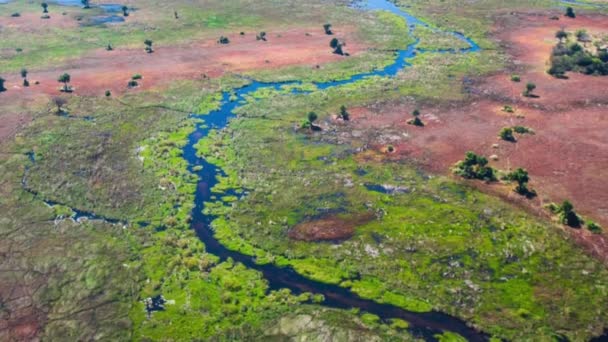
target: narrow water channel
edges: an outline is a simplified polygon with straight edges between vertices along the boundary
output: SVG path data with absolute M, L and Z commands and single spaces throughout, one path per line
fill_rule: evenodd
M 371 300 L 363 299 L 348 289 L 311 280 L 299 274 L 289 267 L 279 267 L 271 264 L 261 265 L 256 264 L 254 258 L 228 249 L 216 239 L 210 226 L 215 217 L 203 214 L 204 204 L 212 199 L 211 189 L 218 183 L 218 176 L 223 175 L 223 171 L 215 165 L 197 156 L 195 146 L 199 140 L 207 136 L 211 130 L 224 128 L 235 115 L 234 110 L 244 102 L 245 95 L 266 88 L 280 89 L 284 85 L 296 84 L 300 82 L 272 83 L 253 82 L 243 87 L 235 90 L 236 98 L 231 100 L 228 92 L 224 93 L 220 108 L 205 115 L 196 115 L 205 121 L 198 125 L 189 138 L 188 144 L 184 148 L 184 157 L 188 162 L 190 171 L 199 177 L 195 195 L 195 206 L 193 210 L 191 226 L 205 245 L 208 252 L 217 256 L 222 260 L 230 258 L 262 273 L 268 282 L 271 290 L 287 288 L 296 294 L 307 292 L 324 295 L 325 299 L 321 305 L 334 308 L 346 309 L 355 308 L 377 315 L 383 319 L 400 318 L 410 323 L 410 332 L 427 340 L 435 340 L 434 335 L 447 331 L 456 332 L 471 341 L 488 341 L 488 336 L 468 326 L 464 321 L 440 312 L 417 313 L 408 311 L 393 305 L 381 304 Z M 418 53 L 427 53 L 432 51 L 421 51 L 417 49 L 418 40 L 412 44 L 397 52 L 394 63 L 382 69 L 355 75 L 345 80 L 316 83 L 318 90 L 349 84 L 371 76 L 392 77 L 408 66 L 408 59 L 412 58 Z M 357 3 L 362 10 L 385 10 L 405 18 L 409 26 L 409 34 L 418 25 L 434 29 L 422 21 L 403 11 L 387 0 L 371 0 Z M 479 45 L 459 32 L 449 32 L 455 37 L 469 44 L 469 48 L 456 51 L 445 50 L 441 53 L 469 53 L 479 51 Z M 224 194 L 216 194 L 215 198 L 219 198 Z

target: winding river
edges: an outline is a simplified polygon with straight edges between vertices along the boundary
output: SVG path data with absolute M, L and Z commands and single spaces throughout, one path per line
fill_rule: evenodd
M 199 140 L 207 136 L 212 129 L 221 129 L 227 126 L 230 119 L 235 116 L 234 111 L 244 101 L 247 94 L 266 88 L 279 89 L 283 86 L 300 83 L 296 81 L 290 82 L 265 83 L 253 81 L 247 85 L 235 90 L 236 98 L 231 98 L 231 92 L 224 92 L 220 108 L 204 115 L 193 115 L 205 121 L 196 126 L 183 150 L 183 154 L 189 165 L 189 171 L 197 175 L 199 179 L 195 195 L 195 206 L 193 210 L 191 226 L 205 245 L 207 252 L 216 255 L 222 260 L 230 258 L 262 273 L 268 282 L 271 290 L 287 288 L 296 294 L 307 292 L 324 295 L 325 299 L 322 304 L 328 307 L 344 309 L 357 308 L 377 315 L 383 319 L 400 318 L 410 323 L 410 333 L 428 340 L 435 340 L 434 335 L 447 331 L 458 333 L 470 341 L 488 341 L 488 336 L 468 326 L 464 321 L 440 312 L 417 313 L 408 311 L 393 305 L 378 303 L 374 301 L 363 299 L 348 289 L 311 280 L 299 274 L 289 267 L 280 267 L 271 264 L 261 265 L 256 264 L 254 258 L 225 248 L 215 237 L 210 225 L 215 217 L 203 214 L 204 204 L 212 199 L 212 188 L 218 183 L 217 177 L 224 174 L 220 168 L 197 155 L 195 146 Z M 395 61 L 382 69 L 355 75 L 345 80 L 315 83 L 317 89 L 325 89 L 352 83 L 371 76 L 391 77 L 409 66 L 408 59 L 412 58 L 418 53 L 432 52 L 417 49 L 418 41 L 402 50 L 397 51 Z M 438 31 L 422 21 L 403 11 L 387 0 L 369 0 L 356 5 L 364 10 L 385 10 L 400 16 L 408 21 L 410 35 L 416 26 L 422 26 Z M 448 50 L 434 52 L 451 53 L 471 53 L 481 50 L 475 42 L 458 32 L 447 32 L 468 44 L 468 48 L 456 51 Z

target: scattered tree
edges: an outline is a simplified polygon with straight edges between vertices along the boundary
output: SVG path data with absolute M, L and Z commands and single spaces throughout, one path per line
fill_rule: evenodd
M 526 85 L 526 88 L 523 94 L 526 97 L 534 97 L 533 93 L 532 92 L 536 89 L 536 85 L 534 83 L 530 82 L 529 81 Z
M 112 96 L 111 95 L 111 91 L 110 90 L 106 90 L 105 92 L 105 96 L 108 97 Z
M 90 1 L 88 0 L 81 0 L 81 2 L 83 6 L 84 9 L 90 9 Z
M 559 29 L 555 34 L 555 37 L 559 40 L 561 44 L 565 38 L 566 39 L 568 37 L 568 33 L 562 29 Z
M 558 208 L 557 212 L 559 213 L 561 222 L 571 227 L 575 227 L 576 228 L 581 226 L 581 220 L 577 213 L 574 210 L 574 208 L 571 202 L 566 199 Z
M 129 16 L 128 9 L 128 7 L 126 6 L 122 6 L 123 16 L 125 17 Z
M 144 41 L 145 47 L 146 45 L 145 50 L 147 53 L 151 53 L 154 52 L 153 47 L 152 49 L 153 41 L 149 39 L 147 39 Z
M 260 33 L 256 35 L 256 40 L 260 40 L 264 41 L 268 40 L 266 38 L 266 32 L 263 31 L 261 32 Z
M 3 92 L 7 90 L 5 87 L 5 84 L 6 80 L 1 77 L 0 78 L 0 92 Z
M 223 44 L 229 44 L 229 38 L 225 37 L 226 36 L 222 36 L 218 39 L 218 43 Z
M 48 13 L 48 4 L 46 2 L 42 2 L 41 5 L 41 6 L 43 9 L 43 13 L 46 14 Z
M 510 127 L 504 127 L 506 128 L 502 128 L 499 134 L 499 137 L 503 140 L 511 142 L 515 142 L 516 140 L 513 134 L 513 129 Z
M 571 7 L 567 7 L 565 15 L 566 16 L 570 18 L 576 18 L 576 15 L 573 8 Z
M 111 43 L 108 43 L 107 47 L 106 45 L 106 50 L 109 51 L 113 51 L 113 45 L 112 47 Z
M 472 152 L 466 152 L 464 160 L 457 163 L 453 171 L 456 174 L 468 179 L 478 179 L 488 181 L 496 181 L 495 171 L 493 168 L 488 166 L 488 161 L 485 157 L 477 155 Z
M 340 43 L 338 39 L 336 38 L 332 38 L 330 42 L 330 47 L 334 49 L 337 48 L 337 47 Z
M 532 190 L 532 191 L 528 189 L 529 175 L 525 169 L 519 168 L 514 171 L 508 174 L 505 179 L 517 182 L 517 185 L 514 190 L 519 194 L 525 196 L 532 197 L 537 194 Z
M 413 119 L 409 120 L 408 123 L 408 124 L 416 126 L 423 127 L 424 125 L 423 121 L 420 118 L 420 113 L 419 109 L 415 109 L 412 113 Z
M 63 97 L 59 96 L 55 96 L 52 98 L 52 102 L 56 107 L 57 108 L 56 113 L 57 115 L 61 115 L 63 112 L 63 111 L 62 107 L 67 104 L 67 99 Z
M 21 16 L 19 12 L 15 12 L 11 14 L 11 17 L 19 17 Z
M 511 81 L 515 82 L 519 82 L 521 81 L 521 77 L 518 75 L 512 75 L 511 77 Z
M 308 121 L 311 125 L 311 127 L 318 118 L 318 115 L 314 112 L 309 112 L 307 116 Z
M 347 121 L 349 121 L 350 117 L 350 115 L 347 110 L 345 106 L 343 104 L 340 108 L 340 112 L 339 116 L 342 120 Z
M 64 84 L 61 90 L 63 92 L 71 92 L 72 90 L 73 89 L 69 86 L 70 80 L 71 82 L 71 77 L 69 74 L 65 73 L 61 75 L 60 75 L 57 81 Z
M 128 88 L 134 88 L 138 86 L 139 85 L 137 81 L 133 79 L 132 79 L 130 80 L 129 80 L 128 84 Z
M 179 19 L 179 16 L 177 11 L 174 11 L 174 17 L 175 19 Z
M 25 87 L 29 87 L 29 81 L 27 79 L 28 72 L 27 69 L 23 68 L 22 68 L 20 72 L 21 76 L 23 79 L 23 86 Z
M 324 30 L 325 34 L 330 35 L 334 34 L 333 33 L 331 29 L 332 25 L 329 23 L 327 23 L 323 25 Z

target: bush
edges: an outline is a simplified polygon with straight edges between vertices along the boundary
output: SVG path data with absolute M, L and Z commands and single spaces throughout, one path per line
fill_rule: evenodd
M 511 81 L 515 82 L 519 82 L 521 81 L 521 77 L 518 75 L 512 75 L 511 77 Z
M 587 226 L 588 230 L 594 233 L 601 233 L 602 231 L 602 227 L 594 222 L 591 221 L 587 223 Z
M 12 13 L 11 16 L 12 17 L 20 17 L 20 13 L 18 12 L 14 12 L 16 13 Z
M 516 140 L 513 134 L 513 129 L 509 127 L 505 127 L 500 131 L 499 136 L 502 140 L 513 142 L 517 141 Z
M 135 80 L 130 80 L 128 83 L 128 88 L 133 88 L 138 86 L 139 85 L 137 81 Z
M 138 80 L 142 79 L 142 75 L 140 74 L 136 74 L 132 76 L 132 80 Z
M 222 36 L 218 39 L 218 43 L 223 44 L 229 44 L 229 42 L 230 42 L 228 38 L 224 36 Z
M 108 97 L 112 96 L 111 95 L 111 91 L 110 90 L 106 90 L 105 92 L 105 96 Z
M 455 166 L 453 172 L 458 175 L 464 178 L 471 179 L 478 179 L 488 181 L 496 181 L 495 170 L 487 165 L 489 161 L 485 157 L 476 155 L 475 153 L 469 151 L 465 154 L 465 158 L 463 161 L 459 161 Z

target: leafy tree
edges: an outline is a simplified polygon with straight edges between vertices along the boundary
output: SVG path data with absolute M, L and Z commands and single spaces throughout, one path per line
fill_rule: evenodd
M 521 77 L 518 75 L 512 75 L 511 77 L 511 81 L 515 82 L 519 82 L 521 81 Z
M 48 13 L 48 4 L 46 2 L 42 2 L 41 5 L 41 6 L 43 9 L 43 13 Z
M 267 33 L 263 31 L 261 32 L 257 35 L 256 36 L 256 40 L 260 40 L 264 41 L 268 40 L 266 38 Z
M 576 15 L 573 8 L 571 7 L 567 7 L 566 11 L 565 16 L 572 18 L 576 18 Z
M 526 88 L 523 94 L 523 95 L 527 97 L 531 97 L 533 96 L 532 92 L 536 89 L 536 85 L 534 83 L 530 82 L 529 81 L 526 85 Z
M 408 123 L 409 124 L 416 126 L 423 127 L 424 125 L 423 121 L 420 118 L 420 113 L 419 109 L 415 109 L 412 113 L 413 119 L 409 120 Z
M 343 43 L 339 43 L 334 50 L 333 53 L 340 55 L 344 55 L 343 47 Z
M 218 39 L 218 43 L 223 44 L 229 44 L 229 38 L 225 37 L 226 36 L 222 36 Z
M 88 9 L 90 8 L 90 1 L 88 0 L 81 0 L 81 2 L 83 6 L 83 8 Z
M 152 53 L 153 51 L 153 47 L 152 49 L 153 43 L 153 41 L 149 39 L 146 39 L 144 42 L 145 46 L 146 44 L 145 51 L 148 53 Z
M 20 72 L 22 78 L 27 78 L 28 73 L 27 69 L 23 68 L 22 68 Z
M 416 117 L 420 116 L 420 111 L 419 109 L 415 109 L 412 113 L 413 116 Z
M 340 112 L 339 116 L 345 121 L 349 121 L 350 117 L 350 116 L 345 106 L 343 104 L 340 108 Z
M 69 86 L 70 80 L 71 82 L 71 77 L 69 74 L 65 73 L 61 75 L 60 75 L 58 79 L 58 82 L 63 83 L 64 85 L 61 91 L 66 92 L 71 92 L 71 87 Z
M 122 6 L 123 16 L 127 17 L 128 15 L 129 17 L 128 8 L 127 6 Z
M 0 92 L 2 92 L 6 91 L 5 84 L 6 80 L 1 77 L 0 78 Z
M 514 181 L 518 184 L 515 189 L 516 192 L 522 195 L 526 195 L 531 193 L 527 186 L 529 181 L 529 177 L 528 173 L 525 169 L 519 168 L 514 171 L 508 174 L 506 178 L 509 180 Z
M 106 50 L 109 51 L 113 51 L 113 45 L 112 47 L 111 43 L 108 43 L 107 47 L 106 45 Z
M 499 137 L 503 140 L 513 142 L 517 141 L 516 140 L 513 134 L 513 129 L 509 127 L 504 127 L 506 128 L 502 128 L 499 134 Z
M 560 29 L 555 33 L 555 37 L 561 42 L 568 37 L 568 33 L 562 29 Z
M 581 223 L 581 219 L 574 210 L 574 208 L 571 202 L 566 200 L 558 207 L 558 212 L 560 215 L 561 222 L 571 227 L 580 227 Z
M 318 119 L 318 115 L 314 112 L 310 111 L 307 116 L 308 121 L 312 126 L 317 119 Z
M 336 38 L 332 38 L 334 39 L 331 39 L 330 43 L 330 47 L 334 49 L 336 49 L 340 43 L 338 39 Z
M 333 33 L 331 29 L 332 25 L 329 23 L 327 23 L 323 25 L 324 30 L 325 34 L 330 35 L 334 34 Z
M 108 97 L 112 96 L 111 95 L 111 91 L 110 90 L 106 90 L 105 92 L 105 96 Z
M 478 179 L 488 181 L 495 181 L 496 179 L 495 170 L 491 167 L 487 166 L 488 162 L 487 157 L 479 156 L 474 153 L 469 151 L 465 155 L 465 159 L 461 161 L 456 164 L 454 169 L 454 173 L 468 179 Z

